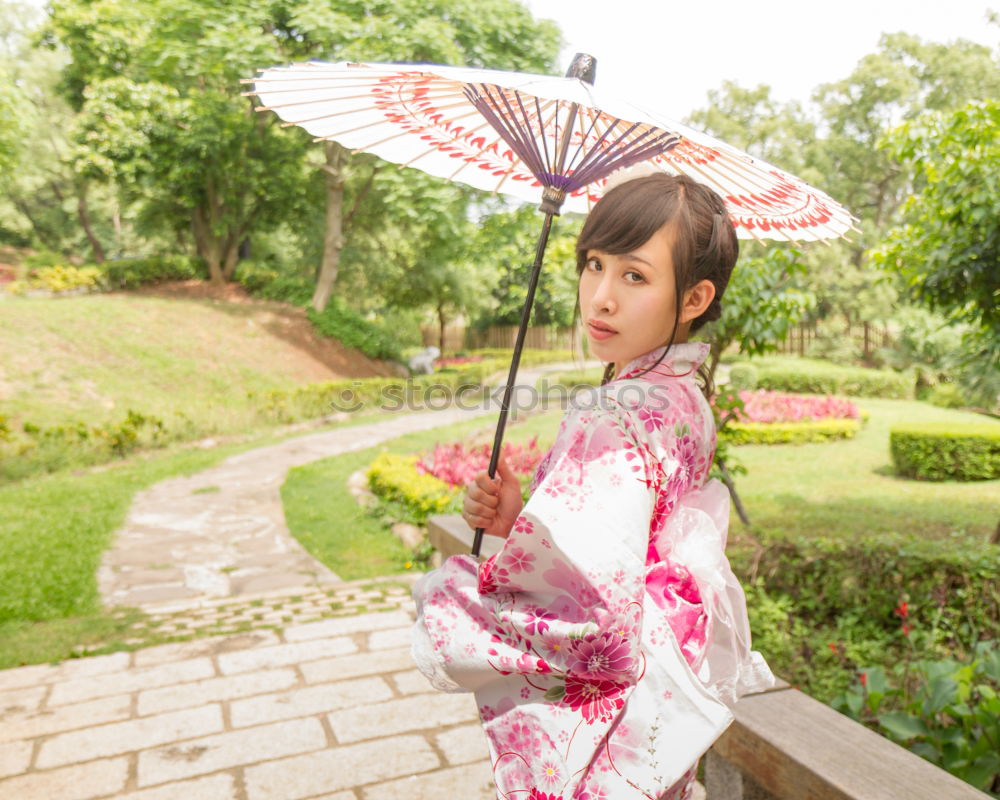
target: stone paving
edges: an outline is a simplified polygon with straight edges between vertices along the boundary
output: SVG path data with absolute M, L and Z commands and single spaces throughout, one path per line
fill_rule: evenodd
M 446 695 L 434 691 L 413 667 L 408 649 L 413 607 L 406 588 L 392 587 L 397 608 L 227 636 L 201 639 L 49 665 L 31 666 L 0 672 L 0 798 L 25 800 L 367 800 L 438 798 L 493 799 L 487 754 L 472 694 Z
M 124 605 L 148 608 L 177 601 L 188 604 L 219 597 L 255 595 L 273 589 L 320 588 L 335 585 L 341 580 L 327 568 L 312 558 L 287 531 L 279 492 L 289 468 L 342 453 L 368 448 L 408 433 L 439 427 L 486 415 L 496 416 L 500 404 L 493 402 L 468 409 L 450 408 L 427 413 L 394 414 L 386 421 L 310 434 L 232 456 L 218 465 L 195 474 L 167 479 L 136 495 L 125 524 L 105 554 L 98 575 L 99 590 L 106 606 Z M 576 368 L 572 362 L 519 370 L 517 391 L 526 391 L 544 373 Z M 528 406 L 527 395 L 521 395 L 521 406 Z M 515 393 L 513 408 L 518 407 L 519 395 Z

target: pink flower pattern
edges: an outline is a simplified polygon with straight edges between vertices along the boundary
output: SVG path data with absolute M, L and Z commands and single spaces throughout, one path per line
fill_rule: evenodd
M 700 756 L 733 717 L 722 701 L 693 688 L 700 678 L 713 623 L 692 573 L 672 556 L 670 541 L 663 534 L 679 501 L 705 484 L 717 440 L 710 408 L 692 377 L 707 354 L 707 344 L 687 343 L 675 346 L 651 373 L 637 375 L 664 352 L 661 347 L 627 365 L 622 378 L 603 387 L 600 408 L 569 408 L 552 447 L 540 460 L 530 484 L 532 494 L 499 553 L 479 564 L 470 556 L 453 556 L 421 580 L 414 590 L 421 626 L 433 651 L 420 653 L 417 662 L 430 678 L 442 672 L 459 689 L 475 691 L 499 796 L 546 800 L 687 800 Z M 694 705 L 690 735 L 667 735 L 657 726 Z M 619 390 L 626 386 L 659 389 L 648 403 L 618 402 Z

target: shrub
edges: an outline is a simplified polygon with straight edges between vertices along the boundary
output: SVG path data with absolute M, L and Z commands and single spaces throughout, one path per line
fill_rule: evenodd
M 1000 548 L 987 544 L 929 541 L 906 535 L 842 539 L 829 537 L 800 539 L 781 532 L 761 531 L 758 544 L 732 547 L 729 556 L 737 574 L 751 581 L 760 576 L 769 591 L 792 597 L 796 609 L 814 625 L 833 624 L 844 615 L 856 614 L 888 631 L 896 631 L 897 621 L 889 612 L 904 594 L 912 607 L 911 620 L 928 628 L 934 626 L 957 643 L 1000 637 Z M 873 613 L 872 609 L 886 609 L 884 614 Z
M 895 426 L 890 429 L 890 449 L 896 472 L 905 477 L 927 480 L 987 480 L 1000 478 L 1000 425 L 989 423 L 964 425 L 940 424 L 913 427 Z
M 946 408 L 967 408 L 970 404 L 962 390 L 957 384 L 949 382 L 941 382 L 932 387 L 927 394 L 925 399 L 929 403 L 936 406 Z
M 754 392 L 744 390 L 739 392 L 739 397 L 743 402 L 742 407 L 734 412 L 734 420 L 740 422 L 773 423 L 811 421 L 826 419 L 859 418 L 857 406 L 846 399 L 834 396 L 802 395 L 762 390 Z
M 487 444 L 468 447 L 462 441 L 448 444 L 438 444 L 431 453 L 423 455 L 416 463 L 416 469 L 423 474 L 431 474 L 447 483 L 451 488 L 460 488 L 468 484 L 478 472 L 488 468 L 491 455 L 491 446 Z M 537 437 L 533 437 L 527 445 L 522 445 L 505 442 L 502 446 L 503 457 L 514 472 L 521 477 L 531 477 L 543 455 L 538 446 Z
M 720 435 L 733 445 L 760 444 L 796 444 L 822 442 L 853 437 L 861 427 L 860 421 L 855 419 L 825 419 L 815 421 L 780 423 L 728 422 L 721 430 Z
M 15 436 L 4 419 L 0 420 L 0 480 L 7 481 L 17 480 L 39 472 L 50 472 L 71 466 L 100 463 L 125 456 L 143 446 L 159 446 L 169 437 L 162 419 L 128 409 L 122 421 L 98 425 L 88 425 L 83 422 L 44 427 L 28 422 L 21 424 L 23 436 Z
M 906 658 L 884 668 L 876 666 L 861 670 L 856 683 L 831 703 L 839 711 L 871 727 L 883 735 L 983 791 L 1000 793 L 1000 655 L 1000 644 L 996 641 L 977 642 L 969 663 L 950 658 L 938 660 Z
M 81 289 L 95 290 L 101 287 L 103 283 L 103 277 L 101 271 L 95 267 L 86 267 L 80 268 L 73 266 L 58 265 L 41 267 L 35 270 L 25 280 L 15 280 L 9 283 L 6 288 L 9 293 L 20 294 L 32 290 L 42 290 L 57 293 Z
M 343 299 L 335 296 L 331 298 L 327 306 L 321 313 L 309 308 L 308 313 L 309 319 L 320 333 L 337 339 L 345 345 L 359 349 L 371 358 L 397 361 L 401 359 L 400 345 L 390 330 L 365 319 L 359 314 L 348 307 Z
M 380 498 L 398 503 L 410 512 L 411 521 L 421 523 L 430 515 L 446 512 L 461 493 L 433 475 L 420 473 L 416 467 L 418 457 L 414 455 L 404 456 L 382 452 L 375 460 L 366 472 L 371 490 Z
M 909 399 L 913 397 L 915 380 L 911 374 L 892 371 L 843 366 L 804 359 L 797 359 L 793 362 L 784 358 L 781 362 L 767 362 L 763 360 L 755 365 L 758 375 L 757 388 L 769 390 L 811 394 L 836 394 L 852 396 L 865 396 L 895 399 Z
M 730 370 L 728 383 L 730 388 L 737 391 L 747 390 L 752 391 L 758 387 L 758 373 L 756 368 L 750 364 L 734 364 Z
M 285 302 L 299 306 L 306 306 L 312 298 L 314 287 L 306 277 L 282 274 L 266 267 L 253 262 L 244 261 L 239 263 L 234 274 L 234 279 L 239 283 L 251 294 L 261 298 Z
M 158 256 L 119 259 L 108 261 L 99 266 L 106 282 L 111 288 L 126 289 L 167 281 L 199 279 L 208 279 L 207 265 L 199 258 L 177 255 L 162 255 Z

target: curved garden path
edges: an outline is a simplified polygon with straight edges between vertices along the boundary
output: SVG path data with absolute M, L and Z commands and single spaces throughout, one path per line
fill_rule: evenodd
M 279 490 L 290 468 L 346 452 L 365 449 L 409 433 L 431 429 L 498 412 L 499 402 L 488 402 L 471 409 L 454 408 L 395 415 L 385 421 L 310 434 L 238 454 L 192 476 L 167 479 L 138 494 L 111 548 L 105 553 L 98 576 L 99 588 L 105 606 L 130 605 L 152 611 L 199 605 L 207 601 L 278 591 L 311 590 L 341 583 L 340 578 L 306 552 L 287 530 Z M 525 391 L 544 373 L 579 368 L 578 364 L 560 363 L 519 370 L 517 391 Z M 527 396 L 515 397 L 512 406 L 527 405 Z

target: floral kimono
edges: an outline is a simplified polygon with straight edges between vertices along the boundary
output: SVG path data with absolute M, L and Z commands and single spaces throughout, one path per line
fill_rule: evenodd
M 620 378 L 595 391 L 590 404 L 577 399 L 565 415 L 555 442 L 532 477 L 532 493 L 499 553 L 480 564 L 471 555 L 453 556 L 414 587 L 419 616 L 414 627 L 413 659 L 435 687 L 445 691 L 474 691 L 488 743 L 498 796 L 515 800 L 629 800 L 689 797 L 698 760 L 733 720 L 731 708 L 743 693 L 774 686 L 774 676 L 758 652 L 751 651 L 745 597 L 725 555 L 730 500 L 727 488 L 717 480 L 706 481 L 716 444 L 713 415 L 693 376 L 710 347 L 702 343 L 675 344 L 660 364 L 638 376 L 664 352 L 662 347 L 628 363 Z

